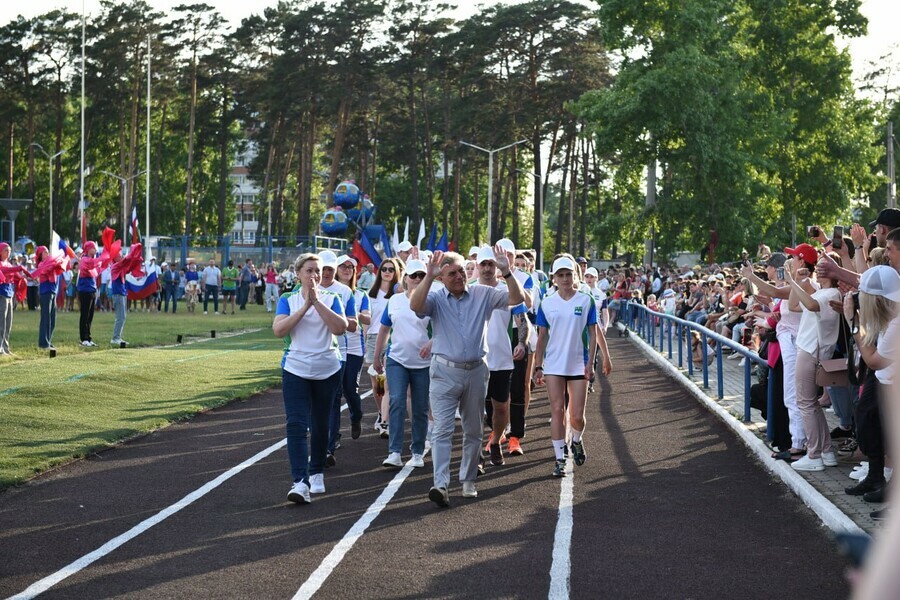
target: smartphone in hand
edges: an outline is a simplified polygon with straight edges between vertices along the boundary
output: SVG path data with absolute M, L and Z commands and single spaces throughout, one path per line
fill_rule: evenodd
M 832 247 L 837 250 L 842 248 L 844 232 L 843 226 L 835 226 L 833 232 L 832 243 Z
M 780 267 L 776 269 L 776 279 L 780 281 L 783 281 L 785 277 L 785 271 L 784 267 Z

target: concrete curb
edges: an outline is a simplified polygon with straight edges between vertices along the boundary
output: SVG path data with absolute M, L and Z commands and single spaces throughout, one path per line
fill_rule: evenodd
M 668 372 L 712 412 L 728 425 L 754 454 L 764 468 L 781 479 L 819 518 L 825 526 L 833 532 L 847 532 L 870 536 L 827 498 L 806 481 L 801 474 L 791 468 L 787 462 L 772 460 L 770 455 L 771 451 L 765 443 L 748 430 L 742 423 L 711 398 L 694 382 L 685 377 L 679 370 L 636 334 L 627 336 L 638 346 L 645 355 Z

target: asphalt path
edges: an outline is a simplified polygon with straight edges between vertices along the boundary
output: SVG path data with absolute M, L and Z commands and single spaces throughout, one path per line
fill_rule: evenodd
M 39 596 L 43 598 L 290 598 L 294 597 L 339 598 L 681 598 L 846 597 L 845 563 L 816 519 L 781 483 L 768 476 L 726 427 L 626 340 L 610 339 L 615 371 L 589 400 L 585 441 L 588 461 L 565 480 L 553 479 L 546 392 L 537 390 L 530 409 L 524 457 L 511 457 L 478 480 L 478 499 L 463 499 L 455 479 L 459 454 L 454 455 L 451 508 L 441 509 L 426 499 L 432 482 L 430 458 L 423 469 L 390 471 L 381 467 L 388 446 L 368 425 L 358 441 L 345 435 L 336 466 L 326 471 L 326 494 L 314 496 L 310 506 L 286 502 L 290 481 L 283 435 L 283 410 L 278 390 L 211 411 L 45 475 L 24 486 L 0 494 L 0 597 L 13 596 L 75 563 Z M 369 398 L 364 405 L 370 425 L 373 405 Z M 92 561 L 82 559 L 113 541 Z

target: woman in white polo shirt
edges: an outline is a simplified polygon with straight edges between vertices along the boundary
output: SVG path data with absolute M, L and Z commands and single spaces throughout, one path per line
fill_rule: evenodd
M 337 258 L 338 266 L 336 278 L 339 282 L 349 287 L 353 292 L 359 326 L 356 331 L 347 333 L 346 362 L 342 377 L 342 383 L 343 395 L 347 400 L 351 421 L 351 439 L 358 439 L 361 433 L 361 422 L 363 415 L 361 399 L 359 392 L 359 377 L 364 363 L 365 345 L 365 335 L 362 328 L 370 325 L 369 301 L 366 292 L 357 288 L 356 260 L 348 255 L 343 255 Z
M 409 309 L 409 298 L 424 278 L 426 270 L 425 263 L 416 259 L 407 261 L 402 283 L 405 292 L 391 297 L 381 317 L 381 324 L 376 343 L 373 368 L 379 373 L 386 372 L 388 393 L 390 398 L 389 411 L 389 454 L 382 465 L 391 468 L 401 468 L 403 464 L 401 456 L 404 440 L 404 425 L 407 414 L 407 389 L 409 393 L 411 412 L 412 458 L 409 464 L 414 467 L 423 467 L 425 446 L 428 427 L 431 348 L 429 317 L 421 319 Z M 388 344 L 386 360 L 381 359 Z
M 586 458 L 582 440 L 585 424 L 584 412 L 587 395 L 587 383 L 593 374 L 593 356 L 597 349 L 597 308 L 592 296 L 578 291 L 575 276 L 576 263 L 568 257 L 560 257 L 554 261 L 551 271 L 558 292 L 543 298 L 536 320 L 539 332 L 535 362 L 536 384 L 547 384 L 551 407 L 551 438 L 556 459 L 553 476 L 566 477 L 566 419 L 565 398 L 567 390 L 569 397 L 569 421 L 572 431 L 571 451 L 576 465 L 582 465 Z M 612 367 L 607 354 L 603 358 L 603 373 L 608 375 Z
M 341 300 L 337 294 L 317 289 L 321 277 L 320 258 L 317 254 L 307 253 L 300 256 L 295 262 L 298 284 L 293 291 L 283 295 L 279 300 L 272 329 L 277 337 L 285 338 L 285 352 L 282 360 L 283 394 L 287 422 L 286 427 L 287 445 L 293 483 L 288 495 L 289 500 L 299 503 L 310 503 L 310 493 L 321 493 L 325 491 L 323 473 L 327 450 L 329 417 L 332 401 L 340 384 L 341 358 L 336 336 L 343 335 L 347 327 Z

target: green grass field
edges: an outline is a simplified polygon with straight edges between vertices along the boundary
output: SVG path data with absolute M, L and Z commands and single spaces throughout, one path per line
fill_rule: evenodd
M 121 441 L 216 406 L 257 393 L 280 383 L 280 360 L 283 342 L 272 335 L 271 317 L 262 306 L 250 306 L 236 316 L 192 315 L 179 309 L 178 315 L 154 313 L 129 313 L 123 337 L 132 345 L 125 350 L 109 346 L 113 321 L 112 313 L 97 313 L 92 332 L 98 348 L 82 348 L 78 341 L 78 313 L 59 313 L 54 342 L 59 354 L 54 358 L 37 349 L 38 313 L 17 311 L 14 316 L 10 348 L 17 356 L 0 358 L 0 480 L 0 489 L 21 483 L 37 473 Z M 185 344 L 175 344 L 178 335 L 183 335 Z M 210 330 L 215 329 L 218 336 L 212 340 Z

